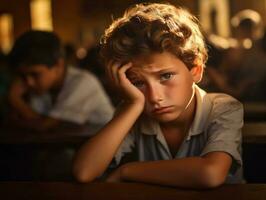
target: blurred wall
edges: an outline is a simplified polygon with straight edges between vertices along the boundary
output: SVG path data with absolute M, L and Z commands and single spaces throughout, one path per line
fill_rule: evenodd
M 31 0 L 0 0 L 0 14 L 4 13 L 8 13 L 12 14 L 13 18 L 14 26 L 14 37 L 16 37 L 25 31 L 29 29 L 30 29 L 31 25 L 30 20 L 30 12 L 29 1 Z
M 115 18 L 121 15 L 124 9 L 130 5 L 136 3 L 145 2 L 140 0 L 66 0 L 52 0 L 52 11 L 54 32 L 57 32 L 64 42 L 72 43 L 78 46 L 80 45 L 89 46 L 93 42 L 94 38 L 98 39 L 98 38 L 111 21 L 112 17 Z M 30 11 L 30 0 L 0 0 L 0 14 L 5 12 L 13 14 L 14 28 L 14 37 L 16 37 L 23 32 L 31 28 Z M 258 0 L 254 1 L 246 0 L 230 0 L 230 15 L 233 16 L 237 11 L 248 8 L 256 10 L 261 14 L 265 25 L 266 17 L 266 0 Z M 198 0 L 169 0 L 168 2 L 186 7 L 192 12 L 198 16 Z M 156 2 L 155 0 L 150 2 Z

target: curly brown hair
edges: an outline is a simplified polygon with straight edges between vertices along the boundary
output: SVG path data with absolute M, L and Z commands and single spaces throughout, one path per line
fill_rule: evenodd
M 196 65 L 202 65 L 204 66 L 207 59 L 207 51 L 199 25 L 198 20 L 184 8 L 174 6 L 169 4 L 150 3 L 148 4 L 137 4 L 126 11 L 122 17 L 117 19 L 107 28 L 101 41 L 102 47 L 101 53 L 106 63 L 110 61 L 118 61 L 122 63 L 128 62 L 140 55 L 147 55 L 151 53 L 167 51 L 172 53 L 184 62 L 189 69 Z

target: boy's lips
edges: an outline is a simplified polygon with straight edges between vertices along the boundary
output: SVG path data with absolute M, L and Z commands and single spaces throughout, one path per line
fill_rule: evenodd
M 152 110 L 152 113 L 155 114 L 161 114 L 171 112 L 173 110 L 173 106 L 166 106 L 164 107 L 156 108 Z

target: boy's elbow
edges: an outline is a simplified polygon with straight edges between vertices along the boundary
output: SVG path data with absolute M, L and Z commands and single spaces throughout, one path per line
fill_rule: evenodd
M 92 182 L 94 179 L 93 175 L 87 172 L 87 170 L 81 170 L 76 166 L 74 166 L 73 169 L 73 175 L 76 180 L 81 183 L 85 183 Z
M 221 185 L 225 182 L 227 174 L 226 174 L 220 170 L 213 166 L 206 166 L 203 171 L 201 181 L 202 179 L 202 186 L 205 188 L 213 188 L 217 187 Z
M 76 174 L 78 175 L 74 175 L 75 178 L 78 182 L 83 183 L 88 183 L 93 181 L 94 179 L 88 176 L 83 176 L 85 175 Z

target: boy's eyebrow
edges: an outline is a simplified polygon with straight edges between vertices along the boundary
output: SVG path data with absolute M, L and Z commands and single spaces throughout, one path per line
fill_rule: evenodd
M 153 70 L 149 71 L 149 73 L 156 74 L 164 72 L 173 70 L 174 67 L 166 67 L 168 68 L 157 69 L 159 70 L 155 70 L 151 71 Z
M 161 68 L 157 69 L 157 68 L 153 70 L 149 70 L 151 69 L 147 67 L 146 70 L 144 67 L 144 71 L 146 71 L 146 73 L 154 74 L 155 75 L 160 74 L 166 72 L 173 71 L 173 69 L 174 67 Z M 133 70 L 131 71 L 127 74 L 128 78 L 135 79 L 133 78 L 138 78 L 142 75 L 137 72 Z
M 140 75 L 136 72 L 132 70 L 132 71 L 127 72 L 126 74 L 128 78 L 132 78 L 132 79 L 140 77 L 138 76 Z

